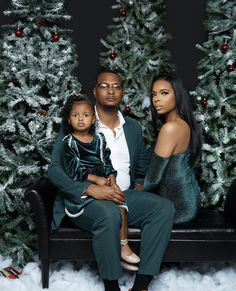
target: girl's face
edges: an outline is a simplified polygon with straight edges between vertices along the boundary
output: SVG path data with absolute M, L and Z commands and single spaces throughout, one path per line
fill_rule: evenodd
M 74 103 L 71 109 L 70 114 L 68 118 L 68 123 L 73 127 L 74 131 L 74 133 L 77 132 L 89 132 L 91 125 L 95 123 L 95 119 L 94 112 L 90 105 L 88 103 L 84 102 L 78 102 L 80 103 L 75 102 Z
M 157 80 L 153 85 L 152 91 L 151 93 L 152 99 L 152 103 L 158 115 L 164 115 L 168 114 L 172 112 L 176 112 L 176 103 L 175 98 L 174 91 L 171 85 L 168 81 L 164 80 Z

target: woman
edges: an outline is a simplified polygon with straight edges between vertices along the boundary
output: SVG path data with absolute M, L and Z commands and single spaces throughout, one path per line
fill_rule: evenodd
M 193 171 L 193 165 L 200 152 L 201 146 L 201 138 L 198 126 L 194 118 L 190 96 L 184 87 L 181 80 L 173 75 L 167 76 L 159 76 L 154 78 L 151 85 L 151 104 L 152 118 L 155 131 L 157 132 L 157 124 L 159 118 L 163 123 L 159 131 L 150 166 L 145 178 L 144 185 L 144 190 L 154 192 L 167 198 L 174 203 L 176 210 L 175 223 L 180 223 L 188 221 L 192 219 L 196 216 L 200 200 L 200 190 Z

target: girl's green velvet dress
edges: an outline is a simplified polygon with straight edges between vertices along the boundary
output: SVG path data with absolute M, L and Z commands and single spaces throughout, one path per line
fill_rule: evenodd
M 93 139 L 91 143 L 84 143 L 75 138 L 72 134 L 65 136 L 63 140 L 63 152 L 62 156 L 63 162 L 66 172 L 71 179 L 76 180 L 83 182 L 87 179 L 88 174 L 91 174 L 99 176 L 106 177 L 111 174 L 117 174 L 112 165 L 110 158 L 110 149 L 106 145 L 106 141 L 104 135 L 101 133 L 93 135 Z M 64 199 L 65 208 L 65 212 L 68 216 L 72 217 L 77 217 L 82 214 L 86 205 L 94 200 L 93 198 L 83 195 L 80 200 L 80 203 L 76 203 L 72 200 L 68 198 Z
M 159 156 L 154 153 L 147 173 L 144 182 L 144 190 L 156 193 L 171 200 L 174 204 L 176 211 L 175 219 L 175 223 L 181 223 L 186 222 L 192 219 L 196 216 L 200 203 L 200 190 L 196 179 L 194 173 L 193 169 L 190 163 L 190 153 L 191 152 L 187 151 L 182 153 L 176 154 L 168 158 L 164 158 Z

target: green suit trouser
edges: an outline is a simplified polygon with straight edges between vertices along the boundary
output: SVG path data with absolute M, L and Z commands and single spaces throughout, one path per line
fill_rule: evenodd
M 127 205 L 129 209 L 128 216 L 128 224 L 141 229 L 141 242 L 139 256 L 140 255 L 139 274 L 150 275 L 154 276 L 159 274 L 161 262 L 168 243 L 173 224 L 175 211 L 173 204 L 168 200 L 155 194 L 147 192 L 129 189 L 124 191 Z M 99 273 L 102 279 L 113 280 L 119 279 L 122 275 L 122 269 L 120 263 L 120 236 L 121 214 L 120 209 L 117 204 L 107 200 L 95 200 L 86 206 L 83 214 L 76 218 L 71 218 L 72 223 L 78 227 L 92 233 L 93 237 L 93 247 L 97 263 Z

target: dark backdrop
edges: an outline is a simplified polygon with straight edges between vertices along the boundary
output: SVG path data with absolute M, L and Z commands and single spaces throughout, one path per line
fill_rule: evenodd
M 112 23 L 112 18 L 115 17 L 117 12 L 110 7 L 117 2 L 114 0 L 88 0 L 84 1 L 66 0 L 66 4 L 67 12 L 72 16 L 71 20 L 65 25 L 73 29 L 72 38 L 76 44 L 79 58 L 78 74 L 79 80 L 82 84 L 84 93 L 90 94 L 93 83 L 96 77 L 99 65 L 99 53 L 103 48 L 100 42 L 100 38 L 105 38 L 109 31 L 107 26 Z M 203 56 L 201 52 L 195 48 L 196 43 L 203 43 L 207 38 L 207 33 L 204 31 L 202 23 L 205 18 L 205 8 L 206 0 L 166 0 L 167 13 L 164 25 L 167 31 L 172 35 L 172 39 L 168 42 L 168 47 L 172 55 L 172 62 L 176 65 L 178 74 L 183 78 L 186 86 L 189 90 L 193 90 L 198 83 L 197 76 L 198 72 L 196 67 L 199 59 Z M 16 21 L 3 15 L 1 12 L 9 6 L 10 0 L 0 0 L 0 25 Z M 2 33 L 2 28 L 0 28 L 0 33 Z

